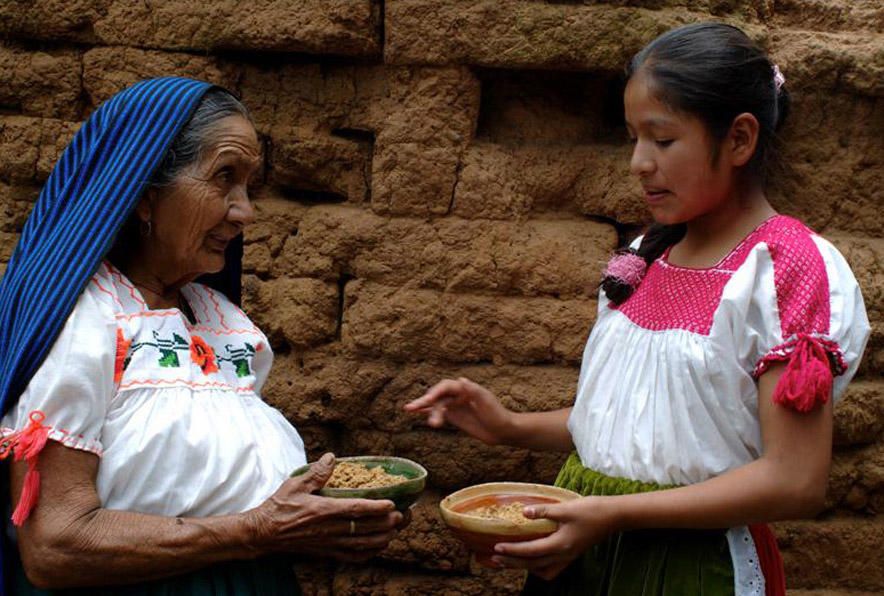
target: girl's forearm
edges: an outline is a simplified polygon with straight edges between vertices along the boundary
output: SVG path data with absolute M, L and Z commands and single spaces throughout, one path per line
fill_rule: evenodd
M 572 408 L 566 408 L 557 410 L 541 412 L 513 413 L 508 430 L 502 442 L 513 446 L 541 451 L 557 451 L 568 452 L 574 449 L 572 437 L 567 427 L 567 421 Z
M 625 529 L 657 527 L 722 528 L 753 523 L 812 516 L 823 507 L 831 459 L 832 429 L 832 401 L 807 413 L 797 412 L 774 403 L 773 392 L 785 369 L 785 364 L 773 365 L 760 379 L 758 403 L 764 453 L 759 459 L 709 480 L 685 487 L 650 493 L 611 498 L 609 502 L 617 525 Z
M 769 459 L 762 458 L 751 463 L 712 479 L 693 485 L 660 491 L 604 498 L 600 505 L 611 508 L 615 528 L 623 530 L 646 528 L 725 528 L 754 523 L 813 516 L 822 506 L 825 493 L 825 481 L 784 470 L 783 466 Z

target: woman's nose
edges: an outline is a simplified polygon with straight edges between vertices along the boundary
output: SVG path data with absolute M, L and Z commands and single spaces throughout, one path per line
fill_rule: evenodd
M 239 192 L 231 204 L 228 213 L 228 219 L 243 226 L 253 223 L 255 219 L 255 212 L 247 191 L 245 189 Z
M 632 174 L 641 177 L 653 173 L 655 166 L 655 162 L 640 140 L 634 146 L 630 162 L 630 170 Z

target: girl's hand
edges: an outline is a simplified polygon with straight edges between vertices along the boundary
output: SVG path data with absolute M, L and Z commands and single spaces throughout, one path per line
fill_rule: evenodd
M 609 499 L 602 497 L 585 497 L 568 502 L 546 505 L 531 505 L 524 508 L 524 515 L 530 519 L 545 518 L 556 521 L 560 524 L 555 532 L 546 537 L 531 541 L 516 543 L 498 543 L 495 547 L 495 555 L 491 558 L 498 565 L 515 568 L 524 568 L 546 580 L 551 580 L 564 570 L 571 562 L 591 546 L 602 541 L 617 529 Z
M 257 556 L 270 552 L 293 552 L 330 557 L 347 561 L 364 561 L 374 556 L 384 549 L 405 521 L 402 514 L 394 509 L 394 504 L 388 500 L 350 499 L 329 498 L 311 494 L 326 484 L 335 466 L 334 456 L 328 452 L 303 475 L 285 481 L 277 491 L 262 504 L 244 514 L 248 534 L 247 543 Z
M 427 415 L 427 423 L 433 427 L 440 427 L 447 422 L 474 437 L 490 445 L 498 444 L 505 441 L 510 435 L 513 424 L 513 412 L 505 408 L 493 394 L 483 387 L 465 378 L 443 380 L 432 387 L 427 393 L 404 406 L 405 411 Z

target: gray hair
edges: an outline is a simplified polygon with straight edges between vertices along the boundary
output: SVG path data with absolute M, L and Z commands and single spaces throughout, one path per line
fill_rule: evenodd
M 252 122 L 247 108 L 228 91 L 215 86 L 205 94 L 189 120 L 179 132 L 150 181 L 150 186 L 166 186 L 172 183 L 178 175 L 198 162 L 204 149 L 209 146 L 214 139 L 214 126 L 218 121 L 230 116 L 239 115 Z

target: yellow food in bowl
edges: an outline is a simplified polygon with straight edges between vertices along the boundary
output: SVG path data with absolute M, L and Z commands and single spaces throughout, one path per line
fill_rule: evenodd
M 523 511 L 525 504 L 518 501 L 502 504 L 497 504 L 480 507 L 467 511 L 466 515 L 475 516 L 486 519 L 494 519 L 503 520 L 517 524 L 525 524 L 530 520 L 524 516 Z
M 336 466 L 330 479 L 326 484 L 326 488 L 377 488 L 395 485 L 408 480 L 405 476 L 387 473 L 381 466 L 370 467 L 360 463 L 340 462 Z

